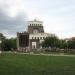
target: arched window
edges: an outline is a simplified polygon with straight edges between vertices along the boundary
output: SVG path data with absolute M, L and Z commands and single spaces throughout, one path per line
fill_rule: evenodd
M 30 25 L 31 27 L 31 24 Z
M 36 40 L 36 37 L 35 38 Z
M 38 25 L 39 27 L 39 24 Z
M 37 37 L 38 39 L 40 38 L 38 37 Z
M 35 27 L 35 24 L 34 25 Z
M 42 39 L 42 37 L 39 38 Z
M 42 38 L 45 39 L 45 37 Z
M 36 25 L 37 27 L 37 24 Z

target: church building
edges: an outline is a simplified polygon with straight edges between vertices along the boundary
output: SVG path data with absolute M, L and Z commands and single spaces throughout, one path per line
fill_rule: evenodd
M 28 21 L 27 25 L 28 23 L 27 27 L 28 25 L 28 28 L 26 32 L 18 32 L 17 35 L 17 47 L 18 51 L 22 51 L 31 50 L 35 49 L 42 48 L 41 45 L 41 44 L 44 40 L 44 39 L 48 37 L 52 37 L 56 35 L 52 34 L 46 33 L 44 31 L 43 22 L 41 21 L 39 21 L 35 19 L 32 21 Z

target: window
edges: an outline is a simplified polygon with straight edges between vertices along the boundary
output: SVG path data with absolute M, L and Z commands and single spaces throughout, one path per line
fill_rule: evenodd
M 38 39 L 40 38 L 38 37 L 37 37 Z
M 44 40 L 44 37 L 43 38 Z
M 35 38 L 36 40 L 36 37 Z
M 38 25 L 39 27 L 39 24 Z
M 42 37 L 39 38 L 42 39 Z
M 35 27 L 35 24 L 34 25 Z
M 40 25 L 41 27 L 41 24 Z
M 31 24 L 30 25 L 31 27 Z

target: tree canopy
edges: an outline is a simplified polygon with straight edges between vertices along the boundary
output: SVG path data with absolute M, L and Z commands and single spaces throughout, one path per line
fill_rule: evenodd
M 17 48 L 16 44 L 17 46 L 16 42 L 16 38 L 13 38 L 9 39 L 5 39 L 2 43 L 2 49 L 6 51 L 12 50 Z
M 47 37 L 42 43 L 42 47 L 58 47 L 59 45 L 59 39 L 56 37 Z

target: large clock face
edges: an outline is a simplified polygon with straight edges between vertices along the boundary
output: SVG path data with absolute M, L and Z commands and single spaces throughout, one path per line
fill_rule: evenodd
M 33 33 L 38 33 L 38 31 L 39 30 L 35 29 L 34 28 Z

